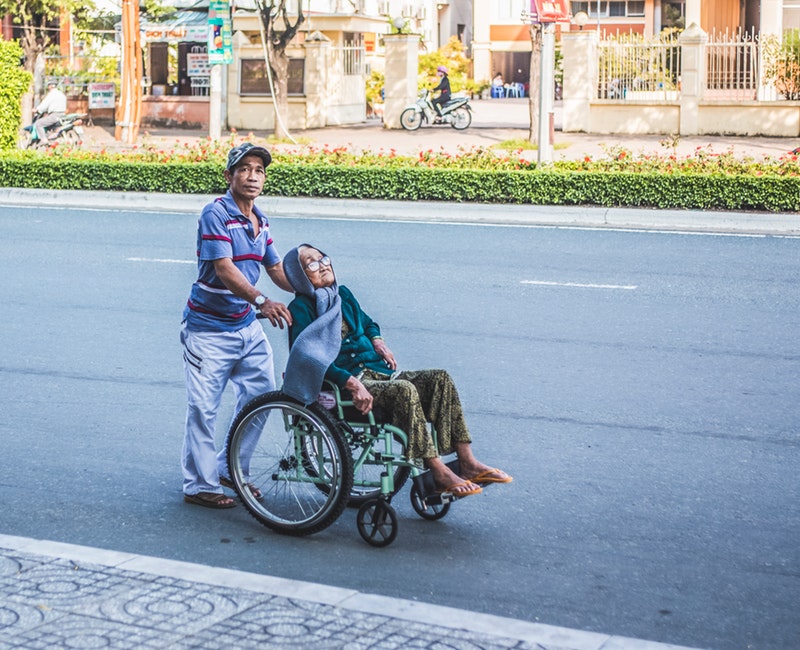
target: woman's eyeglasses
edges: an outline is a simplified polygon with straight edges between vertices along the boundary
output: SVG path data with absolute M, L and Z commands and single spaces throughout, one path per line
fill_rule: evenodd
M 328 267 L 331 266 L 331 262 L 329 256 L 323 256 L 321 259 L 309 262 L 304 268 L 311 272 L 317 272 L 320 268 L 322 266 Z

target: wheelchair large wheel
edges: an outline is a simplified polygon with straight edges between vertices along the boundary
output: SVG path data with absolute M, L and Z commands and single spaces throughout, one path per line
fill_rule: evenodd
M 255 398 L 237 415 L 229 434 L 227 446 L 229 472 L 236 492 L 250 514 L 261 523 L 279 533 L 298 536 L 319 532 L 335 521 L 345 508 L 352 485 L 352 460 L 344 436 L 335 420 L 322 408 L 315 404 L 304 407 L 279 392 L 270 392 Z
M 371 546 L 380 547 L 388 546 L 395 540 L 398 530 L 398 519 L 393 507 L 384 499 L 373 499 L 362 504 L 357 515 L 357 527 L 362 538 Z
M 361 443 L 351 441 L 351 450 L 354 466 L 353 486 L 351 490 L 348 505 L 352 507 L 359 507 L 368 500 L 378 498 L 381 493 L 381 476 L 385 469 L 384 463 L 380 461 L 379 454 L 383 451 L 384 445 L 383 440 L 374 441 L 368 440 Z M 390 497 L 400 491 L 407 481 L 410 474 L 410 467 L 402 465 L 395 465 L 393 469 L 393 490 Z M 392 454 L 396 457 L 403 457 L 405 452 L 403 441 L 396 434 L 392 434 Z

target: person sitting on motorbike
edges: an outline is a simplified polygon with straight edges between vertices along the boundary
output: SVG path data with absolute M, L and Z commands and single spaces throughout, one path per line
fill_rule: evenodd
M 50 81 L 47 86 L 48 92 L 42 101 L 34 108 L 34 112 L 41 116 L 34 121 L 34 125 L 36 133 L 41 140 L 45 139 L 45 129 L 50 126 L 57 124 L 66 112 L 67 106 L 67 97 L 58 87 L 56 81 Z
M 440 78 L 440 83 L 432 90 L 435 92 L 439 91 L 439 95 L 431 101 L 440 119 L 442 115 L 442 107 L 451 100 L 451 91 L 450 82 L 448 76 L 448 69 L 444 66 L 439 65 L 437 69 L 437 74 Z

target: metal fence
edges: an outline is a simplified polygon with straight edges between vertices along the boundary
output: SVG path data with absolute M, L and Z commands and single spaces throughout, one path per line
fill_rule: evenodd
M 800 100 L 800 30 L 788 30 L 782 37 L 757 35 L 753 32 L 727 32 L 711 34 L 702 54 L 706 64 L 703 98 L 707 100 L 750 101 Z M 677 101 L 680 97 L 681 63 L 681 46 L 674 35 L 645 39 L 639 35 L 629 34 L 600 40 L 598 47 L 597 98 L 606 100 L 624 101 Z
M 366 57 L 366 50 L 363 45 L 347 44 L 340 47 L 334 47 L 331 52 L 332 64 L 346 76 L 360 76 L 365 73 Z
M 681 49 L 676 37 L 657 37 L 647 40 L 635 33 L 599 42 L 598 80 L 598 99 L 625 101 L 645 100 L 652 101 L 672 101 L 678 99 L 681 62 Z
M 707 79 L 704 99 L 720 99 L 737 101 L 754 100 L 758 98 L 758 90 L 762 82 L 759 68 L 762 60 L 758 36 L 752 33 L 740 32 L 733 34 L 726 32 L 712 34 L 706 47 Z

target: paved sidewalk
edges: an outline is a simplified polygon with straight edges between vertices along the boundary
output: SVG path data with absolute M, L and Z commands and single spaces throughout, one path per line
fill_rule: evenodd
M 146 649 L 153 648 L 187 649 L 191 648 L 366 649 L 419 648 L 577 650 L 680 650 L 677 646 L 527 622 L 315 584 L 143 556 L 0 534 L 0 650 L 14 648 L 39 649 L 80 648 Z
M 398 154 L 411 155 L 430 149 L 458 153 L 460 148 L 489 147 L 510 140 L 527 140 L 530 128 L 529 99 L 498 99 L 494 100 L 472 100 L 473 124 L 467 129 L 460 132 L 448 126 L 424 127 L 415 132 L 385 129 L 379 119 L 369 119 L 360 124 L 302 131 L 292 131 L 291 135 L 299 142 L 316 146 L 347 147 L 355 151 L 369 149 L 374 151 L 394 149 Z M 719 153 L 731 151 L 738 157 L 781 157 L 800 145 L 800 138 L 716 136 L 690 136 L 674 138 L 663 135 L 611 135 L 561 132 L 562 102 L 557 102 L 555 108 L 555 140 L 554 160 L 576 160 L 589 156 L 595 159 L 607 158 L 610 150 L 622 147 L 633 154 L 690 156 L 699 148 Z M 165 148 L 180 143 L 190 144 L 209 135 L 206 130 L 174 128 L 141 128 L 138 146 L 150 144 Z M 93 149 L 124 150 L 132 146 L 115 140 L 113 126 L 86 127 L 85 146 Z M 254 131 L 257 138 L 265 138 L 271 133 L 264 131 Z M 292 151 L 296 145 L 271 145 Z M 531 150 L 524 155 L 535 159 L 536 152 Z M 223 140 L 230 136 L 230 132 L 223 132 Z M 248 132 L 240 132 L 238 136 L 246 136 Z

